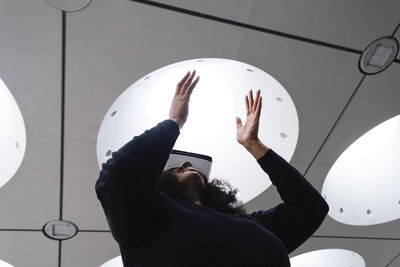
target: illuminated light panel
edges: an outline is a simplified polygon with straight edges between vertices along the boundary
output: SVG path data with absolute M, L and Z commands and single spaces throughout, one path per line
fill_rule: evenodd
M 134 83 L 118 97 L 109 109 L 104 118 L 99 131 L 97 142 L 97 156 L 99 167 L 111 157 L 111 153 L 117 150 L 134 137 L 153 127 L 158 123 L 168 118 L 171 103 L 177 84 L 187 72 L 195 70 L 201 78 L 190 98 L 189 117 L 180 134 L 175 145 L 174 149 L 208 155 L 214 158 L 210 178 L 217 178 L 226 180 L 240 191 L 240 200 L 246 203 L 264 191 L 271 183 L 268 177 L 251 154 L 236 141 L 236 116 L 240 116 L 244 125 L 246 112 L 244 99 L 249 90 L 253 88 L 254 98 L 256 90 L 260 88 L 263 99 L 263 103 L 260 121 L 259 136 L 260 140 L 290 162 L 297 143 L 299 126 L 297 113 L 294 103 L 282 85 L 271 76 L 262 70 L 248 64 L 232 60 L 213 58 L 205 58 L 179 62 L 159 69 L 145 76 Z
M 121 256 L 118 256 L 110 260 L 99 266 L 100 267 L 123 267 L 123 264 Z
M 344 224 L 357 225 L 371 225 L 389 222 L 400 218 L 400 196 L 399 194 L 400 180 L 400 114 L 384 122 L 367 132 L 346 149 L 333 165 L 328 173 L 323 185 L 322 194 L 326 199 L 330 207 L 329 214 L 332 218 Z
M 0 171 L 0 188 L 4 185 L 14 176 L 21 164 L 24 157 L 26 145 L 26 131 L 23 118 L 17 103 L 4 82 L 0 78 L 0 150 L 1 148 L 0 159 L 1 164 Z
M 363 258 L 358 254 L 352 251 L 341 249 L 324 249 L 322 250 L 318 250 L 306 253 L 290 258 L 291 267 L 308 267 L 312 266 L 335 267 L 365 267 L 366 264 Z
M 14 267 L 14 266 L 2 260 L 0 260 L 0 267 Z

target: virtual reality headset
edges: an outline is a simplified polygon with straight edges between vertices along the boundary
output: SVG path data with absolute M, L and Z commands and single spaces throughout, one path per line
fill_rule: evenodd
M 212 164 L 212 157 L 205 155 L 194 153 L 176 150 L 173 149 L 165 166 L 164 171 L 174 168 L 181 168 L 185 163 L 189 162 L 192 166 L 192 168 L 201 173 L 205 176 L 208 181 L 210 175 Z

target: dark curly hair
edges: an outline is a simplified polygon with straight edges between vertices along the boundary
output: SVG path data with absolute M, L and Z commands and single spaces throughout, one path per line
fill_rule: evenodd
M 201 201 L 202 205 L 203 205 L 226 214 L 233 215 L 237 215 L 244 214 L 248 211 L 243 207 L 243 202 L 238 200 L 236 196 L 238 189 L 233 189 L 232 185 L 223 179 L 217 179 L 215 178 L 210 181 L 206 182 L 205 189 L 202 193 L 201 197 Z M 172 198 L 177 199 L 183 197 L 184 193 L 183 187 L 179 185 L 177 178 L 171 170 L 167 170 L 162 173 L 159 180 L 156 184 L 157 188 L 165 193 Z

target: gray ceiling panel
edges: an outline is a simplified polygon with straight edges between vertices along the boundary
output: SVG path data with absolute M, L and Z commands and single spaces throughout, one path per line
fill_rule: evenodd
M 329 170 L 336 160 L 346 148 L 365 133 L 379 124 L 388 119 L 400 114 L 400 107 L 399 103 L 400 95 L 399 85 L 400 69 L 400 64 L 393 64 L 385 71 L 379 74 L 367 77 L 346 110 L 329 138 L 323 147 L 307 175 L 311 181 L 321 181 L 321 186 Z M 319 231 L 320 235 L 337 235 L 400 238 L 400 220 L 377 225 L 357 227 L 345 225 L 328 218 L 324 223 Z
M 61 99 L 60 95 L 61 75 L 61 13 L 42 0 L 22 1 L 2 0 L 0 11 L 0 76 L 8 87 L 18 104 L 25 122 L 27 135 L 54 138 L 60 138 L 60 108 Z
M 253 11 L 254 3 L 258 1 L 255 0 L 249 0 L 245 1 L 237 0 L 220 0 L 216 1 L 210 0 L 204 0 L 200 1 L 190 0 L 186 1 L 182 0 L 156 0 L 152 2 L 155 2 L 165 4 L 189 10 L 197 12 L 237 21 L 244 22 L 248 20 L 250 15 Z
M 386 35 L 391 35 L 400 21 L 400 15 L 397 11 L 400 7 L 400 2 L 395 0 L 379 1 L 348 1 L 344 0 L 336 1 L 313 1 L 309 0 L 293 1 L 286 0 L 282 1 L 263 0 L 245 1 L 224 1 L 168 0 L 157 0 L 153 2 L 163 3 L 211 15 L 241 22 L 273 30 L 330 43 L 355 49 L 362 50 L 370 43 L 379 37 Z M 241 9 L 236 9 L 236 7 L 241 7 Z
M 0 189 L 0 228 L 40 229 L 49 220 L 58 218 L 59 209 L 60 153 L 60 117 L 61 52 L 61 13 L 47 5 L 43 0 L 27 1 L 19 1 L 3 0 L 0 4 L 0 33 L 1 37 L 0 48 L 0 76 L 8 87 L 19 107 L 23 117 L 26 129 L 27 139 L 25 155 L 20 167 L 12 179 Z
M 110 233 L 96 232 L 79 232 L 76 236 L 71 239 L 62 242 L 62 246 L 61 267 L 97 267 L 106 262 L 120 255 L 119 247 Z
M 24 159 L 20 167 L 12 179 L 0 189 L 0 228 L 5 229 L 41 229 L 46 222 L 59 218 L 59 194 L 60 180 L 59 176 L 60 160 L 59 156 L 60 152 L 60 141 L 55 139 L 28 137 L 25 155 Z
M 364 50 L 371 42 L 380 37 L 384 36 L 391 35 L 400 21 L 400 15 L 397 11 L 400 7 L 400 2 L 395 0 L 380 1 L 380 2 L 370 0 L 366 1 L 362 0 L 350 1 L 343 0 L 335 1 L 326 0 L 320 1 L 305 0 L 297 1 L 283 0 L 285 1 L 271 1 L 257 0 L 255 6 L 254 11 L 249 19 L 249 23 L 284 32 L 351 48 L 359 50 Z
M 65 164 L 67 167 L 65 171 L 64 190 L 64 200 L 63 217 L 67 220 L 74 222 L 79 228 L 85 230 L 89 229 L 94 230 L 109 230 L 104 213 L 100 203 L 97 198 L 95 190 L 95 184 L 100 172 L 96 158 L 96 144 L 92 142 L 72 141 L 66 140 L 65 160 Z
M 0 259 L 16 267 L 31 267 L 35 266 L 46 267 L 55 267 L 58 263 L 58 242 L 47 238 L 42 232 L 14 231 L 0 231 Z
M 296 250 L 288 256 L 292 257 L 296 256 L 300 254 L 322 249 L 328 249 L 337 248 L 349 250 L 353 251 L 362 256 L 366 263 L 365 267 L 381 267 L 385 266 L 398 254 L 400 246 L 400 240 L 382 240 L 362 239 L 340 238 L 311 238 L 308 240 Z

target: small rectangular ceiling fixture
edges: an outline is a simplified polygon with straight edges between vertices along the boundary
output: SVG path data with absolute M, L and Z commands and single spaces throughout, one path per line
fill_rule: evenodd
M 383 67 L 390 56 L 393 50 L 393 47 L 389 47 L 381 45 L 378 45 L 372 56 L 368 62 L 367 64 L 370 65 L 378 67 Z

